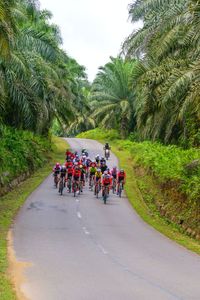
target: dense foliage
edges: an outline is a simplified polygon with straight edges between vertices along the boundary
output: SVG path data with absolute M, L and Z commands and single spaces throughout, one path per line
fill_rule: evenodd
M 122 52 L 126 58 L 112 58 L 105 66 L 101 67 L 93 83 L 90 100 L 91 109 L 94 110 L 92 117 L 96 120 L 96 125 L 109 129 L 114 128 L 118 130 L 123 137 L 131 133 L 139 140 L 157 140 L 167 144 L 178 144 L 184 147 L 196 146 L 200 144 L 200 63 L 200 2 L 192 0 L 161 0 L 145 1 L 135 0 L 129 7 L 129 16 L 132 22 L 143 21 L 143 26 L 131 34 L 124 43 Z
M 60 47 L 62 41 L 58 27 L 50 22 L 51 16 L 51 12 L 44 10 L 40 10 L 37 0 L 10 0 L 8 1 L 0 0 L 0 25 L 1 29 L 0 38 L 0 122 L 21 129 L 27 129 L 40 134 L 47 134 L 52 122 L 55 117 L 61 122 L 67 125 L 76 118 L 77 108 L 73 103 L 78 98 L 82 97 L 82 89 L 78 86 L 83 86 L 87 81 L 84 68 L 66 54 Z
M 9 183 L 13 179 L 27 172 L 32 173 L 39 167 L 43 166 L 43 165 L 47 160 L 51 149 L 50 142 L 40 136 L 35 136 L 32 132 L 28 131 L 17 130 L 10 127 L 0 126 L 0 141 L 1 139 L 0 148 L 0 187 L 5 185 Z
M 138 58 L 139 62 L 137 66 L 134 70 L 133 79 L 133 88 L 136 94 L 136 109 L 137 129 L 141 137 L 145 139 L 158 139 L 165 142 L 178 142 L 184 145 L 198 145 L 200 141 L 200 69 L 200 24 L 199 20 L 200 14 L 200 2 L 192 0 L 171 0 L 167 1 L 163 0 L 144 1 L 136 0 L 129 6 L 129 15 L 133 23 L 139 20 L 143 20 L 143 27 L 131 35 L 126 41 L 124 45 L 128 59 Z

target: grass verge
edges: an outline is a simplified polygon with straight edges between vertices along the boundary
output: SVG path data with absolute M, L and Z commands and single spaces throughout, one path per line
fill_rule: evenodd
M 8 269 L 7 246 L 7 234 L 14 217 L 19 209 L 23 204 L 27 198 L 42 182 L 50 173 L 53 165 L 55 161 L 63 161 L 65 151 L 67 146 L 65 141 L 59 138 L 53 137 L 53 150 L 51 154 L 51 158 L 47 164 L 36 172 L 29 178 L 24 182 L 19 185 L 16 189 L 4 196 L 0 198 L 0 300 L 16 300 L 16 296 L 12 284 L 8 275 Z
M 135 163 L 129 151 L 124 149 L 121 149 L 120 142 L 118 146 L 114 133 L 114 138 L 110 140 L 109 136 L 105 138 L 100 133 L 100 135 L 94 131 L 85 132 L 82 134 L 78 135 L 78 137 L 95 139 L 102 143 L 109 140 L 112 148 L 113 153 L 118 157 L 121 167 L 126 170 L 127 176 L 126 189 L 126 193 L 129 200 L 131 204 L 136 211 L 142 219 L 158 231 L 179 244 L 196 253 L 200 255 L 200 243 L 196 240 L 183 233 L 181 227 L 171 222 L 166 218 L 161 216 L 156 206 L 152 204 L 152 201 L 149 201 L 151 204 L 149 205 L 148 201 L 149 194 L 145 196 L 143 192 L 143 188 L 146 189 L 147 184 L 152 190 L 152 194 L 156 194 L 157 192 L 153 186 L 150 176 L 138 177 L 134 171 Z M 163 195 L 155 195 L 158 197 Z

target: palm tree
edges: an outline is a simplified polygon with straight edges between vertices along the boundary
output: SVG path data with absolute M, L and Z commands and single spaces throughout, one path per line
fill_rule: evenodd
M 2 111 L 2 117 L 1 122 L 19 128 L 31 130 L 40 134 L 47 134 L 50 127 L 55 117 L 68 124 L 74 114 L 72 102 L 78 97 L 73 90 L 74 85 L 83 75 L 83 69 L 76 61 L 72 64 L 72 61 L 60 47 L 62 41 L 58 27 L 55 25 L 50 24 L 51 13 L 47 11 L 40 11 L 37 1 L 31 1 L 21 0 L 15 1 L 13 9 L 13 17 L 12 21 L 17 29 L 14 36 L 7 30 L 8 38 L 12 39 L 12 43 L 9 43 L 9 59 L 2 56 L 0 63 L 0 77 L 1 95 L 0 108 Z M 72 69 L 72 65 L 79 71 L 79 75 Z M 0 35 L 0 42 L 4 42 Z M 0 7 L 0 17 L 2 12 Z M 4 2 L 11 3 L 9 0 Z M 10 7 L 7 7 L 8 12 Z M 11 24 L 11 21 L 7 23 Z
M 130 85 L 130 81 L 131 77 L 135 64 L 135 62 L 124 61 L 122 58 L 112 58 L 111 56 L 111 61 L 101 68 L 92 86 L 91 99 L 91 106 L 94 111 L 92 117 L 102 126 L 106 128 L 115 128 L 119 129 L 122 136 L 125 137 L 130 129 L 130 124 L 133 123 L 134 99 L 133 90 Z
M 200 55 L 199 47 L 200 39 L 200 26 L 199 17 L 200 5 L 199 1 L 187 0 L 174 0 L 166 1 L 162 0 L 144 1 L 136 1 L 130 5 L 129 15 L 133 22 L 142 19 L 144 24 L 143 28 L 132 34 L 124 43 L 124 49 L 130 59 L 139 58 L 140 62 L 135 69 L 133 76 L 133 87 L 136 92 L 136 113 L 137 127 L 140 134 L 143 138 L 159 139 L 165 142 L 175 142 L 179 141 L 185 143 L 189 140 L 189 144 L 199 144 L 198 137 L 200 118 L 200 98 L 199 77 Z

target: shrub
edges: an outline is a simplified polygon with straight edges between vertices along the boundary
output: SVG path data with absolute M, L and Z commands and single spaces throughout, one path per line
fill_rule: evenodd
M 0 133 L 1 137 L 0 150 L 0 185 L 2 186 L 6 184 L 15 178 L 28 171 L 32 172 L 39 167 L 41 167 L 47 160 L 47 153 L 51 150 L 50 141 L 49 141 L 28 131 L 20 131 L 9 127 L 1 126 Z

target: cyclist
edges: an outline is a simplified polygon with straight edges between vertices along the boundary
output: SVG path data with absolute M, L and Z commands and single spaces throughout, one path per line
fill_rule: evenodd
M 86 149 L 82 149 L 82 155 L 86 155 L 84 156 L 88 157 L 88 151 Z
M 104 196 L 105 187 L 109 186 L 107 187 L 109 187 L 108 194 L 109 192 L 109 191 L 112 186 L 112 179 L 110 175 L 109 175 L 107 171 L 105 171 L 102 177 L 102 196 Z
M 101 171 L 103 175 L 106 170 L 107 170 L 107 166 L 105 161 L 104 160 L 101 164 Z
M 54 183 L 57 188 L 58 180 L 59 182 L 58 177 L 58 176 L 60 173 L 61 168 L 60 163 L 57 162 L 53 169 Z
M 97 164 L 101 163 L 100 162 L 100 155 L 98 153 L 95 158 Z
M 106 142 L 104 148 L 104 150 L 109 149 L 107 150 L 111 150 L 111 146 L 110 148 L 109 143 Z
M 118 172 L 117 177 L 117 195 L 119 191 L 119 186 L 122 181 L 122 189 L 123 189 L 125 184 L 126 178 L 126 174 L 124 170 L 122 169 Z
M 68 158 L 65 164 L 66 168 L 68 169 L 69 168 L 73 168 L 73 163 L 70 158 Z
M 55 173 L 58 174 L 60 173 L 61 166 L 60 163 L 57 162 L 53 169 L 54 175 Z
M 80 167 L 77 165 L 75 165 L 72 176 L 73 186 L 73 193 L 74 191 L 74 183 L 76 183 L 79 188 L 81 174 Z
M 105 145 L 103 149 L 105 150 L 105 158 L 106 156 L 107 150 L 108 152 L 110 157 L 110 153 L 111 147 L 110 148 L 109 143 L 105 143 Z
M 65 182 L 67 171 L 66 167 L 64 164 L 62 167 L 61 165 L 60 172 L 60 180 L 64 180 L 63 184 L 64 184 L 65 187 Z
M 97 168 L 96 169 L 97 165 L 96 167 L 96 163 L 97 162 L 93 161 L 90 163 L 89 172 L 90 176 L 88 177 L 90 178 L 89 185 L 91 187 L 92 176 L 94 178 Z
M 73 163 L 78 162 L 80 161 L 79 156 L 80 155 L 76 154 L 74 159 L 73 162 Z
M 107 162 L 106 161 L 104 157 L 101 157 L 100 162 L 101 165 L 103 162 Z
M 114 180 L 115 179 L 116 181 L 117 177 L 117 172 L 118 174 L 117 168 L 118 167 L 114 166 L 111 171 L 111 174 Z
M 71 185 L 73 173 L 74 168 L 73 163 L 72 163 L 68 165 L 67 169 L 67 173 L 66 180 L 68 183 L 69 193 L 71 190 Z
M 66 159 L 67 161 L 70 157 L 71 158 L 72 153 L 68 148 L 66 151 Z
M 111 174 L 111 172 L 109 168 L 107 167 L 106 171 L 107 171 L 110 176 Z
M 100 168 L 98 168 L 95 174 L 95 180 L 94 178 L 95 184 L 95 186 L 99 184 L 101 187 L 101 183 L 102 173 Z M 96 194 L 96 188 L 95 190 L 95 196 Z

